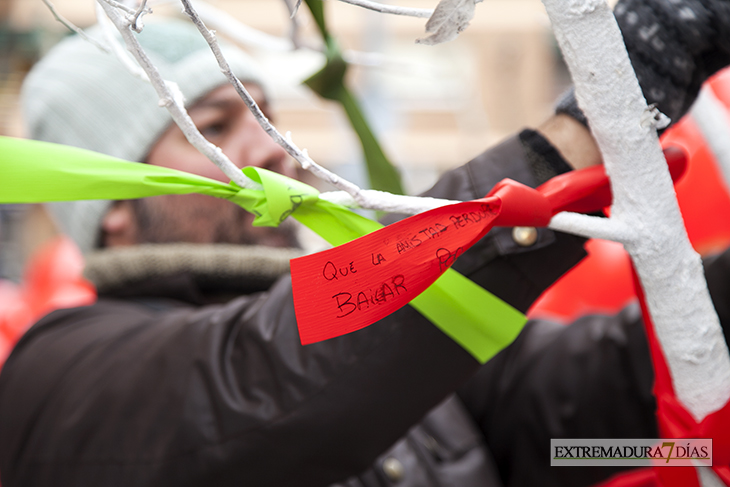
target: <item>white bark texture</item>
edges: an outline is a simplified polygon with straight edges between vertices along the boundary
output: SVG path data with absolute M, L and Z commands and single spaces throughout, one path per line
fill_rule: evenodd
M 730 359 L 719 322 L 708 293 L 700 258 L 692 248 L 685 230 L 671 181 L 655 130 L 641 125 L 647 107 L 628 57 L 619 28 L 605 0 L 543 0 L 556 36 L 573 78 L 578 102 L 586 115 L 602 153 L 614 196 L 610 219 L 606 223 L 616 231 L 612 239 L 621 241 L 631 256 L 643 286 L 648 306 L 669 367 L 677 397 L 698 421 L 721 407 L 730 399 Z M 581 226 L 582 218 L 572 222 Z

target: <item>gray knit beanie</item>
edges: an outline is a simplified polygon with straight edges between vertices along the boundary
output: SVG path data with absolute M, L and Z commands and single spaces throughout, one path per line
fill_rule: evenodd
M 75 34 L 61 42 L 33 67 L 23 84 L 21 101 L 28 138 L 84 148 L 131 161 L 141 162 L 172 121 L 166 109 L 158 106 L 158 97 L 153 87 L 132 75 L 114 55 L 105 53 Z M 192 24 L 177 19 L 161 22 L 149 22 L 138 37 L 140 44 L 165 79 L 176 82 L 185 97 L 188 106 L 226 81 L 207 44 Z M 73 239 L 85 253 L 98 246 L 101 219 L 112 203 L 106 200 L 84 200 L 71 202 L 48 203 L 48 208 L 62 231 Z M 234 73 L 244 82 L 254 82 L 263 87 L 258 67 L 250 57 L 235 47 L 223 45 L 222 50 Z M 89 36 L 99 39 L 102 33 L 94 26 L 87 32 Z

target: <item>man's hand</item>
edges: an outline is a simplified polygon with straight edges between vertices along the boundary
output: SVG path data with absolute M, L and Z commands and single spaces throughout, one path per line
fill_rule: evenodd
M 536 128 L 552 145 L 555 149 L 559 151 L 565 161 L 574 169 L 580 169 L 602 163 L 600 150 L 595 140 L 587 127 L 566 114 L 556 114 Z

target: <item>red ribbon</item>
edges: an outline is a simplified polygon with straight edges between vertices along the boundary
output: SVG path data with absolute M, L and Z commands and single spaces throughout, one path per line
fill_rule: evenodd
M 426 289 L 453 264 L 456 259 L 495 226 L 546 226 L 553 215 L 561 211 L 596 212 L 612 203 L 609 182 L 602 165 L 556 176 L 537 189 L 506 179 L 497 184 L 485 198 L 449 205 L 416 215 L 340 246 L 290 261 L 294 301 L 301 342 L 307 344 L 335 337 L 361 329 L 401 308 Z M 667 153 L 671 171 L 677 177 L 684 171 L 686 160 L 681 150 Z

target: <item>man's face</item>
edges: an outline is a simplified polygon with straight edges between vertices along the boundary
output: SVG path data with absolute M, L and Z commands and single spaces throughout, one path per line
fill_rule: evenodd
M 277 246 L 296 246 L 294 231 L 288 221 L 278 228 L 250 226 L 254 216 L 228 201 L 203 195 L 166 195 L 117 204 L 105 217 L 103 224 L 105 246 L 131 245 L 142 243 L 166 243 L 179 242 L 202 243 L 228 243 Z M 189 108 L 189 114 L 203 136 L 219 147 L 237 167 L 253 166 L 267 169 L 292 177 L 297 176 L 293 163 L 285 151 L 272 140 L 260 126 L 231 85 L 225 85 L 214 90 Z M 228 178 L 217 167 L 190 144 L 177 126 L 172 124 L 158 140 L 149 153 L 146 163 L 179 170 L 226 182 Z M 255 84 L 246 87 L 266 115 L 269 109 L 262 90 Z

